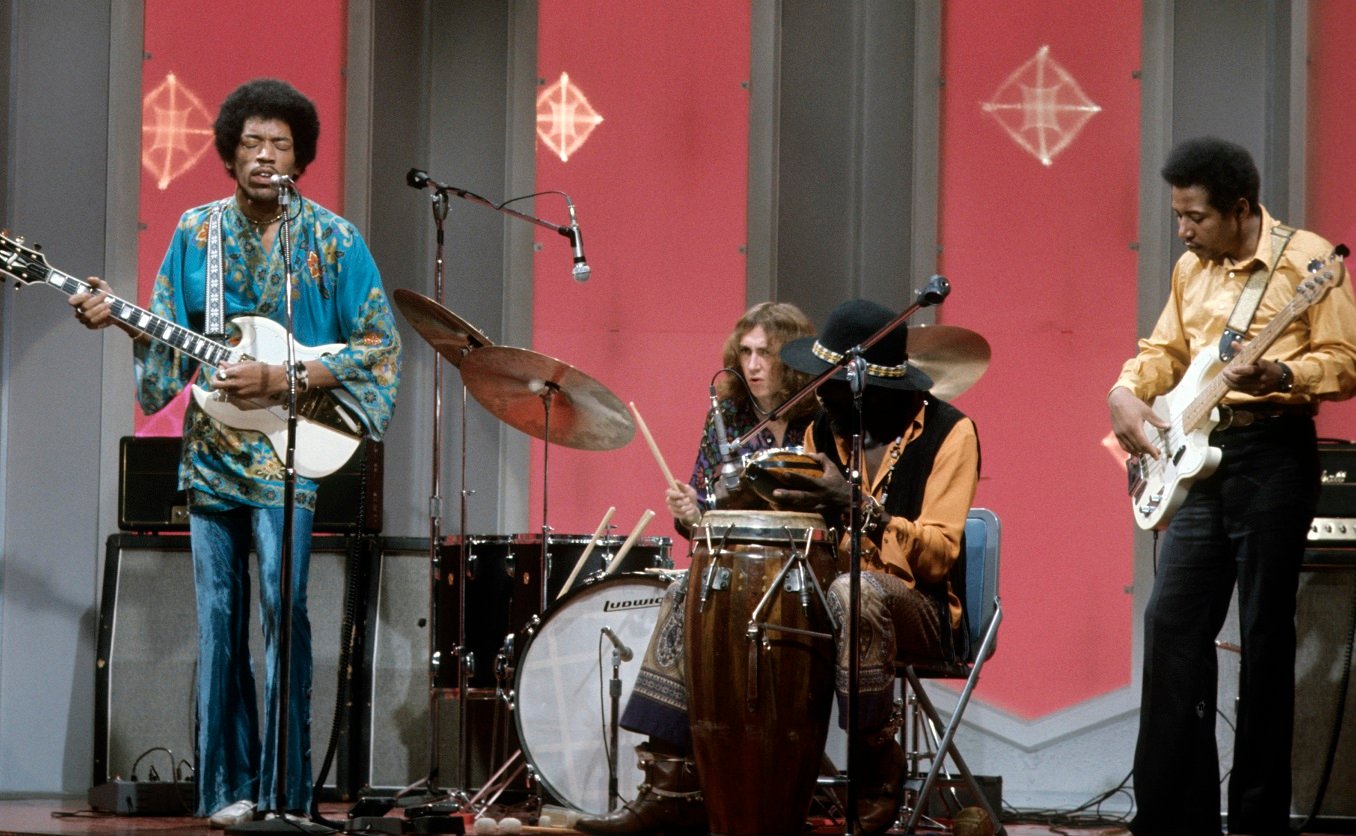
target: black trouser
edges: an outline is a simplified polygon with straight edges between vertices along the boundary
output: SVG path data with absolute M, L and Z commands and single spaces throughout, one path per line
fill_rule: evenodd
M 1294 700 L 1295 616 L 1298 575 L 1317 498 L 1319 469 L 1313 420 L 1305 417 L 1281 417 L 1214 434 L 1210 441 L 1224 451 L 1217 473 L 1196 484 L 1164 533 L 1153 590 L 1145 613 L 1143 687 L 1134 781 L 1138 812 L 1132 825 L 1135 834 L 1202 834 L 1219 832 L 1220 776 L 1216 739 L 1217 650 L 1213 644 L 1226 616 L 1233 589 L 1237 584 L 1242 648 L 1234 759 L 1228 790 L 1228 822 L 1231 833 L 1280 834 L 1288 831 L 1291 790 L 1290 773 Z

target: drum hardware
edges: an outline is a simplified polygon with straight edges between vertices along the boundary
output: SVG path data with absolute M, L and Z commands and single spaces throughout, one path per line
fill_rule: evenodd
M 610 626 L 604 625 L 599 632 L 613 644 L 612 659 L 612 675 L 609 681 L 608 792 L 608 812 L 614 811 L 620 799 L 618 788 L 618 759 L 620 702 L 622 687 L 620 676 L 620 666 L 623 661 L 630 661 L 633 657 L 632 651 L 621 640 Z
M 712 589 L 727 589 L 729 578 L 729 570 L 719 566 L 717 556 L 725 553 L 726 544 L 729 534 L 733 531 L 733 527 L 727 527 L 721 539 L 719 548 L 712 548 L 711 535 L 712 528 L 699 522 L 698 526 L 702 529 L 708 554 L 713 555 L 713 559 L 703 578 L 699 599 L 698 614 L 704 613 Z

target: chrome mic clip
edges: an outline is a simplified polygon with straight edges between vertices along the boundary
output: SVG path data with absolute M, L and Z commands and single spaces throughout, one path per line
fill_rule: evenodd
M 727 491 L 734 491 L 739 485 L 739 472 L 734 460 L 733 451 L 728 438 L 715 388 L 714 382 L 709 390 L 714 425 L 721 462 L 719 470 L 721 482 Z
M 631 661 L 634 655 L 632 651 L 608 625 L 601 628 L 601 633 L 609 639 L 617 652 L 619 657 L 622 662 L 627 662 Z

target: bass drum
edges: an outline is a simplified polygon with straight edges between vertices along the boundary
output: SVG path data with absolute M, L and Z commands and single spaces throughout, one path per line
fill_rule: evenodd
M 635 655 L 620 665 L 621 694 L 617 712 L 624 711 L 656 622 L 668 579 L 642 575 L 613 575 L 575 589 L 559 602 L 532 631 L 516 670 L 515 721 L 523 754 L 538 780 L 558 800 L 592 816 L 608 813 L 608 766 L 612 645 L 601 630 L 608 626 Z M 646 737 L 619 728 L 618 789 L 627 798 L 644 779 L 631 750 Z

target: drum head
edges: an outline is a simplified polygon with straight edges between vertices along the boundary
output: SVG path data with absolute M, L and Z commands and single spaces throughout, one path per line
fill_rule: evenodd
M 547 614 L 525 648 L 516 671 L 515 720 L 523 753 L 548 791 L 561 802 L 593 815 L 608 813 L 608 763 L 613 645 L 601 632 L 609 626 L 635 655 L 619 667 L 621 692 L 617 715 L 624 711 L 657 619 L 667 582 L 650 576 L 620 575 L 600 580 L 573 591 Z M 645 776 L 637 767 L 632 750 L 646 737 L 620 728 L 618 743 L 618 792 L 630 799 Z

